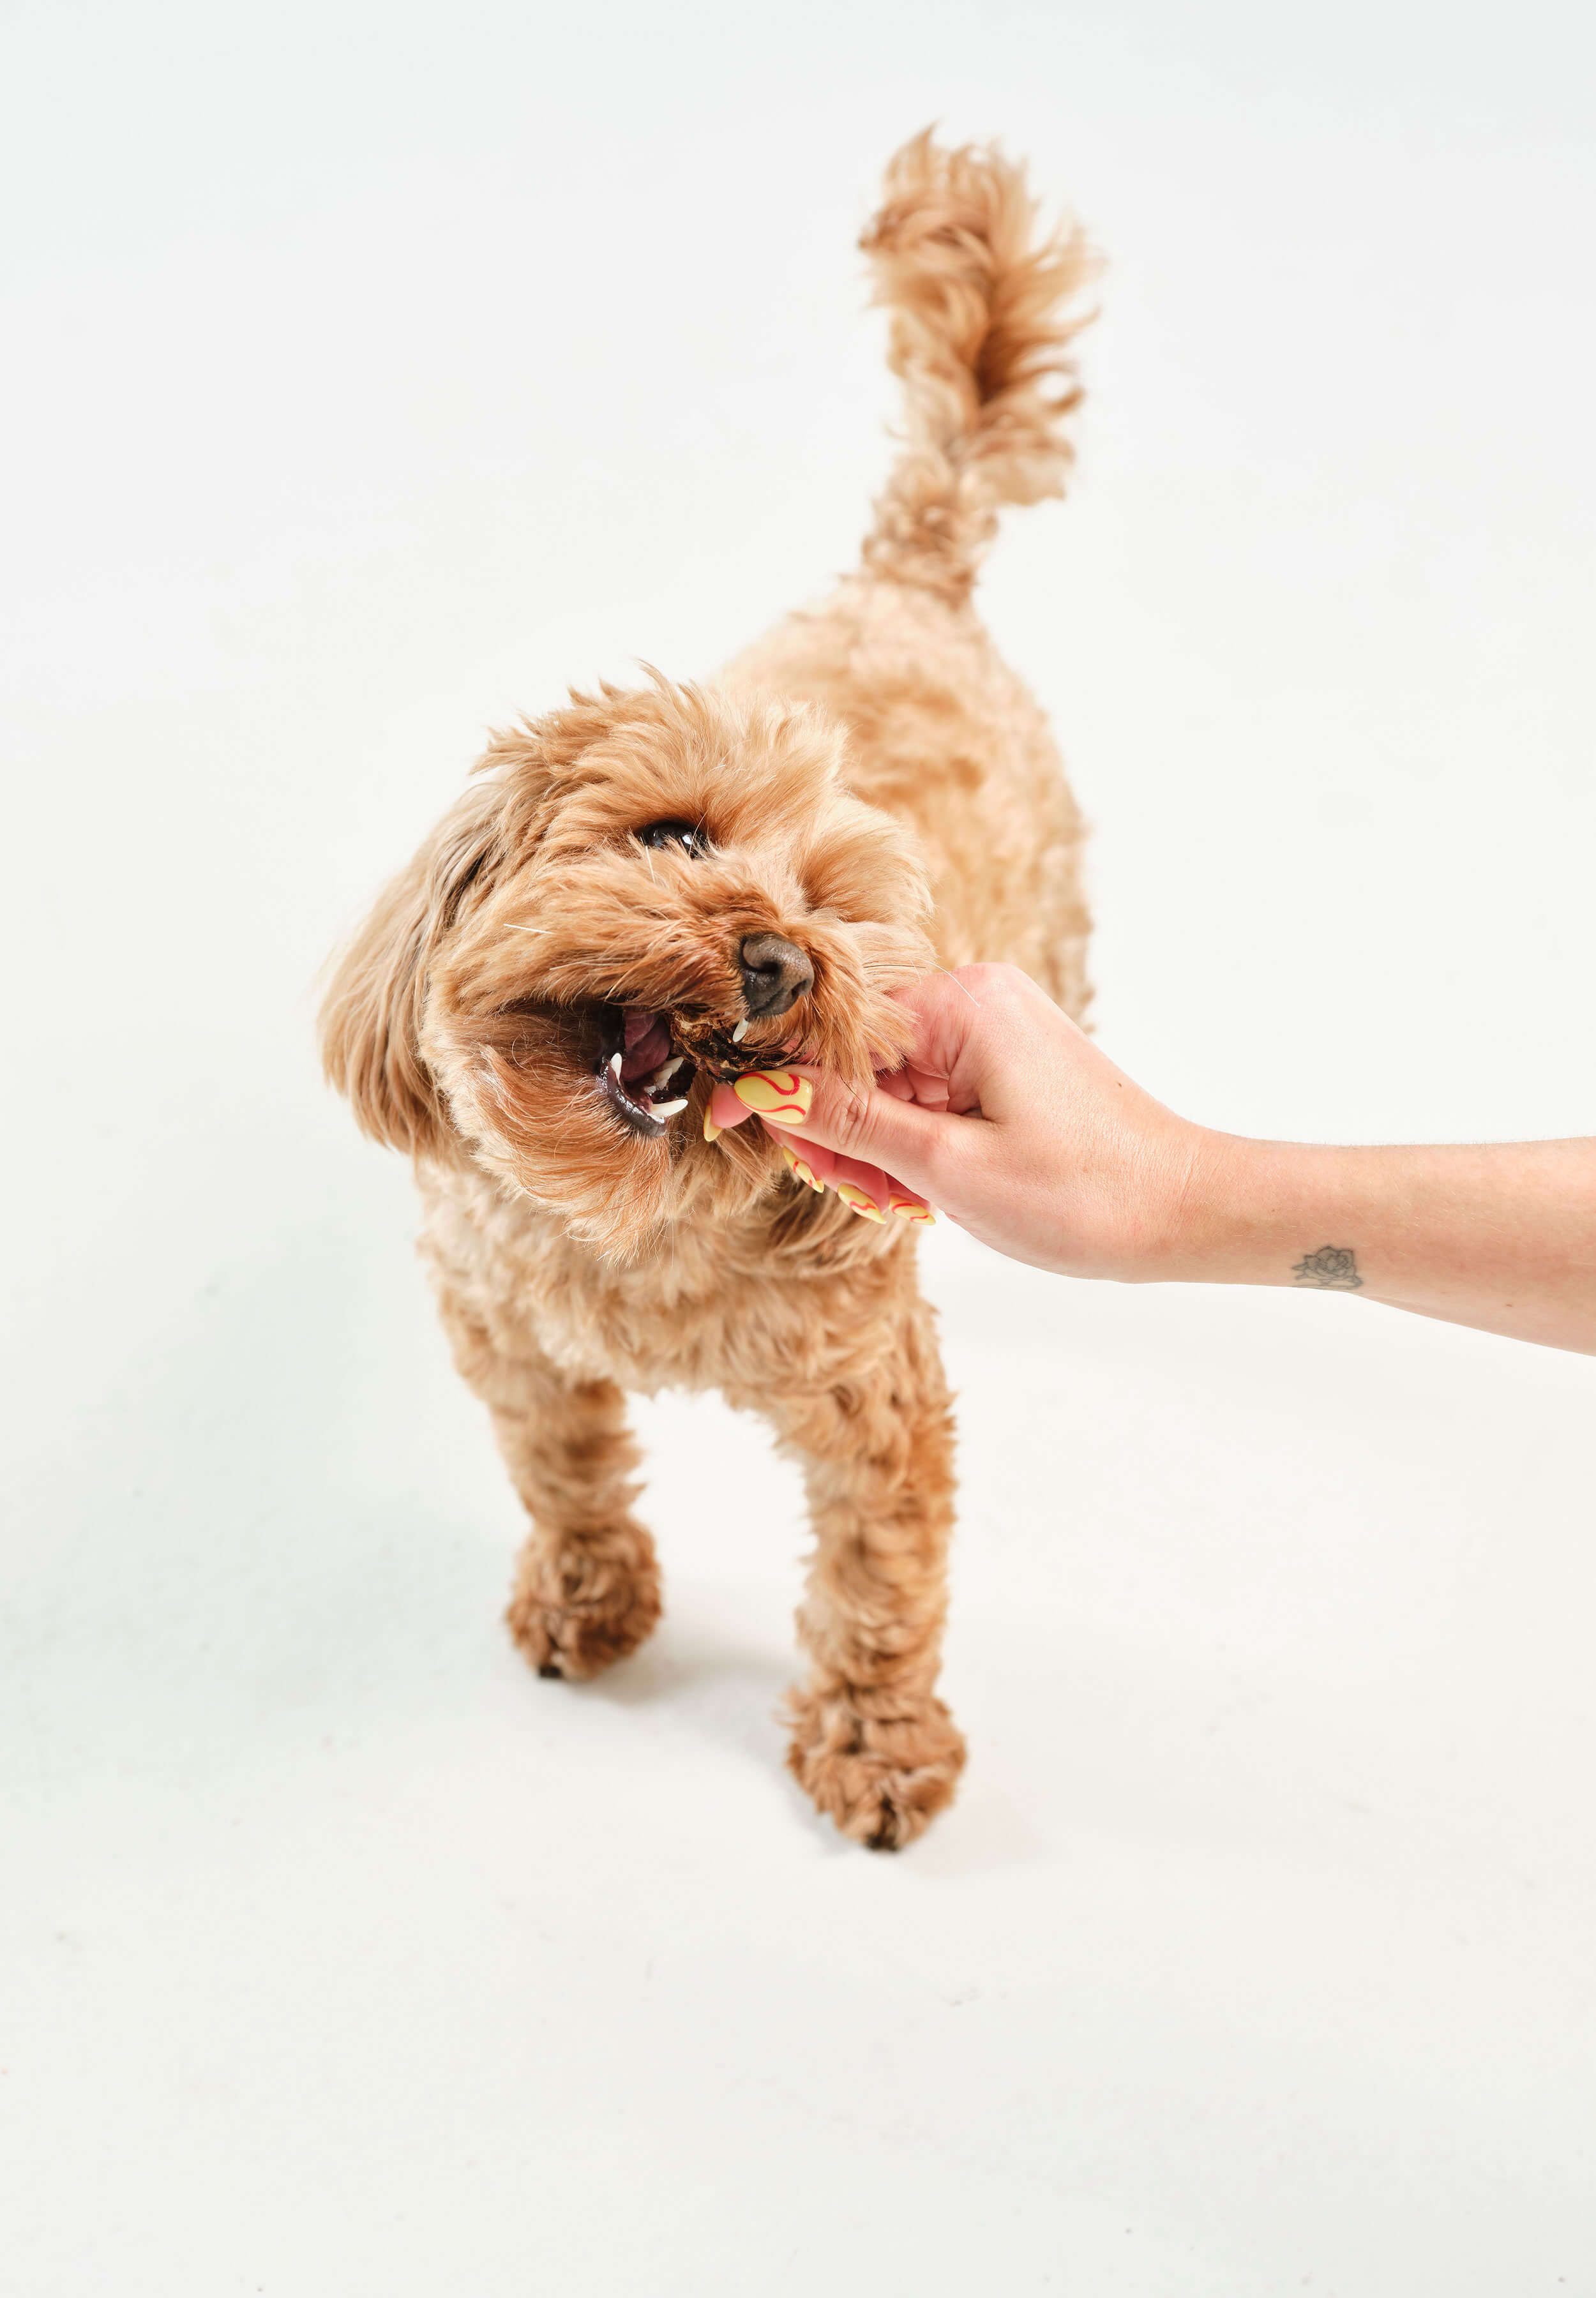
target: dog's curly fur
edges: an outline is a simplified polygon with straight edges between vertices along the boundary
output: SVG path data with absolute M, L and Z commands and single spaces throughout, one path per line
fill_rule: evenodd
M 906 1046 L 905 1017 L 889 995 L 937 961 L 1013 960 L 1079 1017 L 1087 1003 L 1079 821 L 1040 709 L 996 654 L 968 599 L 1000 505 L 1062 492 L 1071 453 L 1059 426 L 1079 397 L 1068 351 L 1087 260 L 1077 232 L 1038 240 L 1021 173 L 989 150 L 942 151 L 926 133 L 896 155 L 865 245 L 891 319 L 890 359 L 906 390 L 907 437 L 854 573 L 819 609 L 790 616 L 709 685 L 603 689 L 493 738 L 472 785 L 383 898 L 337 966 L 322 1015 L 325 1064 L 368 1133 L 414 1157 L 426 1211 L 423 1244 L 460 1372 L 484 1401 L 530 1523 L 508 1618 L 540 1673 L 585 1678 L 635 1649 L 657 1623 L 661 1599 L 651 1536 L 632 1514 L 638 1454 L 625 1426 L 623 1390 L 710 1386 L 765 1416 L 805 1466 L 817 1545 L 798 1623 L 811 1674 L 792 1702 L 791 1768 L 847 1835 L 879 1848 L 906 1844 L 952 1797 L 963 1741 L 936 1692 L 953 1491 L 951 1409 L 908 1222 L 870 1223 L 791 1179 L 757 1123 L 706 1141 L 700 1119 L 715 1075 L 770 1064 L 781 1047 L 859 1081 Z M 770 933 L 803 953 L 814 979 L 789 1011 L 747 1021 L 744 939 Z M 687 1111 L 657 1121 L 636 1062 L 680 1053 L 692 1081 Z

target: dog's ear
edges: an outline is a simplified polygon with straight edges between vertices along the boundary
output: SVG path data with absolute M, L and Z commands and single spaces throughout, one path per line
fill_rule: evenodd
M 336 965 L 320 1013 L 320 1039 L 325 1075 L 349 1099 L 362 1131 L 412 1155 L 440 1155 L 451 1128 L 446 1103 L 419 1047 L 429 962 L 468 896 L 497 866 L 502 790 L 491 781 L 468 789 L 408 867 L 391 883 Z

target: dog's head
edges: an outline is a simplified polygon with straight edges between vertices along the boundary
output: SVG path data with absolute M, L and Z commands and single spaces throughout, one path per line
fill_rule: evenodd
M 434 1161 L 466 1156 L 558 1212 L 583 1240 L 615 1255 L 633 1252 L 656 1228 L 702 1201 L 724 1216 L 748 1205 L 781 1170 L 773 1145 L 753 1123 L 705 1144 L 702 1111 L 715 1079 L 802 1059 L 860 1082 L 907 1044 L 906 1015 L 886 995 L 928 967 L 926 875 L 907 832 L 845 789 L 843 734 L 808 705 L 673 685 L 657 679 L 645 689 L 574 697 L 570 707 L 493 740 L 468 790 L 381 901 L 339 965 L 322 1012 L 325 1065 L 372 1136 Z

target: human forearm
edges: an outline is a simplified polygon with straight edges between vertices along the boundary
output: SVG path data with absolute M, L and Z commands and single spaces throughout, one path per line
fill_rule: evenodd
M 1350 1292 L 1412 1311 L 1572 1350 L 1596 1352 L 1596 1141 L 1580 1140 L 1477 1145 L 1334 1147 L 1201 1135 L 1166 1245 L 1144 1270 L 1148 1278 L 1286 1285 Z
M 929 1219 L 928 1203 L 997 1251 L 1064 1275 L 1132 1282 L 1219 1282 L 1340 1289 L 1423 1314 L 1596 1354 L 1596 1139 L 1468 1146 L 1333 1147 L 1252 1140 L 1210 1131 L 1180 1118 L 1145 1092 L 1024 976 L 1009 967 L 972 966 L 905 992 L 920 1032 L 906 1065 L 862 1093 L 815 1071 L 718 1087 L 711 1109 L 722 1128 L 759 1111 L 802 1166 L 797 1178 L 831 1186 L 866 1219 Z

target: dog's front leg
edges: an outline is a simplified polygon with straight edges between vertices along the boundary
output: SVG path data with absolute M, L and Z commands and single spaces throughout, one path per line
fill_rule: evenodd
M 591 1677 L 641 1644 L 660 1615 L 659 1580 L 652 1537 L 631 1515 L 640 1455 L 626 1423 L 624 1395 L 613 1380 L 570 1376 L 525 1343 L 505 1346 L 458 1295 L 442 1287 L 439 1302 L 460 1373 L 489 1408 L 499 1448 L 533 1525 L 519 1556 L 507 1619 L 517 1644 L 542 1674 L 577 1679 Z
M 637 1648 L 653 1630 L 661 1612 L 659 1579 L 652 1535 L 630 1515 L 639 1452 L 625 1422 L 624 1394 L 612 1380 L 569 1380 L 542 1366 L 516 1404 L 492 1407 L 494 1434 L 533 1525 L 519 1554 L 507 1620 L 516 1641 L 542 1675 L 580 1679 L 592 1676 Z
M 946 1559 L 953 1512 L 953 1434 L 950 1404 L 929 1309 L 914 1297 L 898 1304 L 880 1351 L 856 1352 L 846 1376 L 830 1385 L 769 1398 L 765 1409 L 805 1461 L 816 1545 L 798 1626 L 813 1666 L 809 1682 L 792 1696 L 790 1765 L 815 1804 L 848 1836 L 876 1849 L 897 1848 L 911 1841 L 951 1799 L 964 1760 L 963 1741 L 935 1691 L 946 1605 Z

